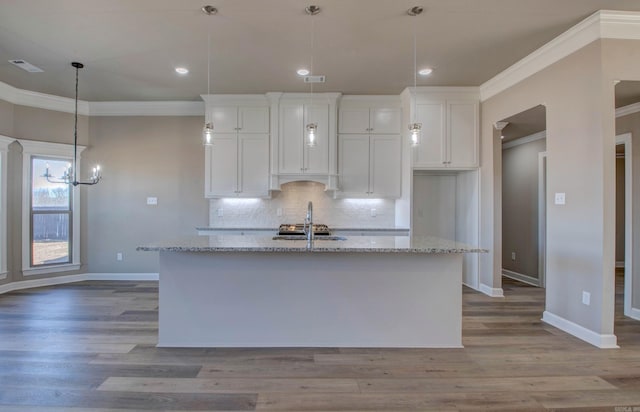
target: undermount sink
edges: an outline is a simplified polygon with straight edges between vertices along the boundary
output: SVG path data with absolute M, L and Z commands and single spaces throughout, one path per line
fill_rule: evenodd
M 306 235 L 277 235 L 272 238 L 274 240 L 306 240 Z M 345 237 L 329 235 L 325 235 L 319 236 L 318 235 L 314 237 L 314 240 L 334 240 L 332 241 L 340 240 L 346 240 L 347 238 Z

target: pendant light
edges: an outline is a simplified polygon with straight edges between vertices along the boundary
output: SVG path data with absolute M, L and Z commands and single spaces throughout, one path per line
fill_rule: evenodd
M 318 124 L 310 121 L 306 126 L 306 143 L 308 147 L 312 148 L 316 146 Z M 311 50 L 310 75 L 314 76 L 314 60 L 313 55 L 315 36 L 315 20 L 312 18 L 311 31 Z M 312 17 L 320 13 L 320 6 L 310 5 L 305 8 L 305 12 Z M 309 78 L 310 88 L 310 96 L 311 104 L 307 116 L 309 117 L 311 112 L 313 109 L 313 86 L 314 80 Z
M 205 119 L 205 124 L 202 133 L 202 137 L 203 145 L 208 146 L 213 145 L 213 133 L 214 127 L 213 122 L 208 122 L 207 123 Z M 210 76 L 211 54 L 211 31 L 208 29 L 207 56 L 207 95 L 210 95 Z M 209 5 L 205 5 L 201 9 L 206 15 L 211 16 L 217 14 L 218 10 L 214 7 Z
M 58 183 L 69 184 L 74 186 L 83 185 L 96 185 L 102 178 L 100 165 L 96 165 L 92 170 L 92 173 L 88 181 L 83 182 L 77 180 L 77 146 L 78 101 L 78 86 L 79 70 L 85 66 L 81 63 L 72 61 L 71 66 L 75 68 L 76 72 L 75 81 L 75 98 L 74 121 L 74 152 L 73 163 L 67 167 L 63 175 L 59 178 L 54 178 L 49 172 L 48 165 L 47 167 L 44 176 L 49 183 Z
M 410 138 L 411 146 L 414 147 L 419 146 L 421 142 L 421 133 L 422 123 L 416 122 L 416 103 L 417 97 L 416 93 L 417 89 L 417 35 L 416 30 L 417 25 L 415 20 L 414 22 L 413 27 L 413 62 L 414 68 L 413 102 L 414 106 L 412 112 L 412 121 L 408 126 L 410 133 Z M 407 11 L 408 16 L 416 17 L 423 12 L 423 8 L 419 6 L 415 6 Z

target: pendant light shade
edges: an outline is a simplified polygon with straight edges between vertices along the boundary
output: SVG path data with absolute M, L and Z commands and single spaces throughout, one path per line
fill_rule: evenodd
M 203 145 L 208 146 L 214 145 L 213 144 L 213 123 L 209 122 L 206 122 L 203 128 L 202 137 L 203 141 Z
M 69 184 L 74 186 L 83 185 L 96 185 L 102 178 L 100 164 L 93 167 L 88 181 L 77 181 L 77 163 L 78 117 L 78 95 L 79 69 L 84 68 L 84 64 L 77 62 L 72 62 L 71 66 L 75 68 L 76 73 L 75 80 L 75 99 L 74 122 L 74 150 L 73 163 L 69 165 L 61 177 L 56 178 L 50 174 L 48 165 L 47 165 L 44 176 L 49 183 L 58 183 Z
M 306 140 L 307 138 L 307 142 L 306 142 L 308 147 L 315 147 L 316 145 L 317 131 L 317 127 L 318 127 L 317 123 L 310 123 L 306 125 L 307 135 Z

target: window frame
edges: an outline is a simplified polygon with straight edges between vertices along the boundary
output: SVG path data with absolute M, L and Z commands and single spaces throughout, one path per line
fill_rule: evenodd
M 7 176 L 8 170 L 7 164 L 8 160 L 8 146 L 16 140 L 7 136 L 0 135 L 0 280 L 6 279 L 8 275 L 7 262 L 7 250 L 8 246 L 7 239 L 7 209 L 8 205 L 7 200 L 7 184 L 8 180 Z
M 70 186 L 71 203 L 70 215 L 70 262 L 33 266 L 31 262 L 32 238 L 32 207 L 31 203 L 32 193 L 32 164 L 33 158 L 49 158 L 53 160 L 73 161 L 73 145 L 25 140 L 17 140 L 22 146 L 23 152 L 22 201 L 22 276 L 28 276 L 79 270 L 81 266 L 80 255 L 80 204 L 80 186 Z M 78 145 L 77 169 L 81 171 L 81 153 L 87 147 Z

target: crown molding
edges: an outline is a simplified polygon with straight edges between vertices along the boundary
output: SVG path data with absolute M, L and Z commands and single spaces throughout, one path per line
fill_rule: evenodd
M 621 107 L 616 109 L 615 113 L 617 118 L 628 115 L 640 112 L 640 102 L 638 102 L 633 104 Z
M 497 75 L 480 86 L 480 100 L 484 101 L 496 95 L 591 43 L 601 38 L 616 39 L 640 39 L 640 12 L 632 12 L 600 10 L 576 25 Z
M 508 149 L 529 143 L 546 138 L 546 130 L 544 131 L 538 132 L 534 134 L 519 138 L 502 144 L 502 150 Z
M 14 87 L 0 81 L 0 99 L 16 105 L 38 108 L 60 112 L 71 113 L 75 113 L 75 100 L 68 98 L 52 95 L 20 89 Z M 82 115 L 89 115 L 89 102 L 80 100 L 78 102 L 78 113 Z
M 204 116 L 205 110 L 205 106 L 203 102 L 193 101 L 156 101 L 144 102 L 140 101 L 136 102 L 115 101 L 113 102 L 89 102 L 89 115 L 94 116 Z
M 74 153 L 74 145 L 70 144 L 38 141 L 21 139 L 15 139 L 19 142 L 23 149 L 23 154 L 48 155 L 64 157 L 72 157 Z M 77 145 L 78 153 L 81 154 L 86 148 L 87 146 Z

